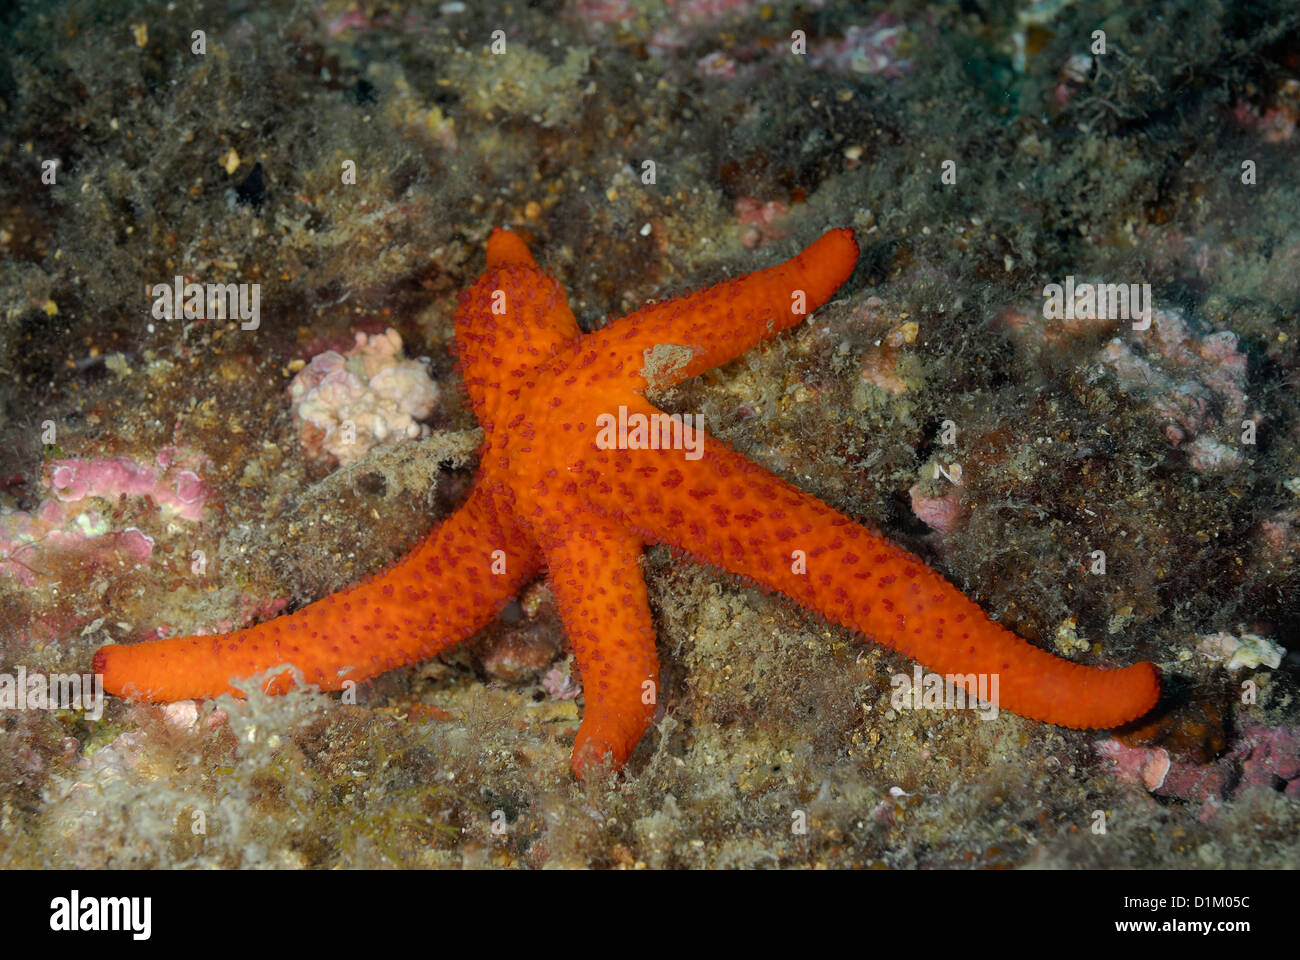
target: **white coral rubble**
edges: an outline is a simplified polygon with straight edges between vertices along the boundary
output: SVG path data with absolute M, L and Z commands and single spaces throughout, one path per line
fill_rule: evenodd
M 417 422 L 432 414 L 439 395 L 438 386 L 428 374 L 427 361 L 404 358 L 401 335 L 391 328 L 379 335 L 356 334 L 355 346 L 344 355 L 332 350 L 317 355 L 290 383 L 290 396 L 307 446 L 334 456 L 344 465 L 359 459 L 379 444 L 429 435 L 428 426 Z

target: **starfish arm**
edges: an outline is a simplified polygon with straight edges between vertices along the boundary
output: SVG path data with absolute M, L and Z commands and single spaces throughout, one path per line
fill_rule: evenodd
M 494 618 L 501 608 L 540 567 L 540 553 L 513 524 L 503 523 L 490 495 L 479 485 L 460 508 L 393 567 L 354 587 L 328 596 L 288 615 L 230 634 L 171 638 L 132 645 L 107 645 L 96 652 L 94 666 L 108 692 L 138 700 L 165 701 L 238 692 L 236 681 L 284 665 L 296 665 L 306 681 L 327 691 L 430 656 L 465 639 Z M 266 683 L 267 692 L 282 693 L 294 684 L 290 672 L 275 673 Z
M 915 556 L 708 437 L 701 460 L 685 461 L 680 451 L 601 451 L 596 469 L 614 481 L 598 493 L 598 507 L 622 519 L 649 541 L 670 543 L 711 564 L 778 591 L 835 622 L 888 645 L 940 674 L 998 676 L 998 705 L 1022 716 L 1072 728 L 1109 728 L 1129 722 L 1151 710 L 1159 696 L 1159 673 L 1147 661 L 1121 669 L 1101 669 L 1075 664 L 1040 650 L 989 618 L 982 609 Z M 975 676 L 961 684 L 974 694 Z
M 784 262 L 680 298 L 644 307 L 584 338 L 584 343 L 601 362 L 631 373 L 652 366 L 642 376 L 642 382 L 661 390 L 737 357 L 761 341 L 803 321 L 809 313 L 826 302 L 853 271 L 859 251 L 850 228 L 830 230 L 796 256 Z M 658 348 L 675 346 L 690 351 L 653 357 L 646 354 Z
M 543 538 L 549 581 L 581 672 L 586 700 L 584 714 L 573 748 L 572 769 L 579 778 L 609 760 L 615 768 L 623 765 L 652 721 L 658 694 L 658 664 L 654 630 L 641 568 L 642 541 L 598 515 L 586 510 L 565 517 L 564 540 Z
M 581 334 L 560 283 L 539 268 L 519 235 L 498 228 L 493 230 L 488 245 L 486 270 L 474 284 L 461 293 L 454 322 L 457 359 L 463 381 L 481 425 L 488 430 L 534 376 L 534 368 Z

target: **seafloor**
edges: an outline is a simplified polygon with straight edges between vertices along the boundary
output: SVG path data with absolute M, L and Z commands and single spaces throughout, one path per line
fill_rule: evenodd
M 921 555 L 1004 623 L 1035 643 L 1086 664 L 1159 663 L 1166 691 L 1157 715 L 1128 731 L 1077 731 L 969 710 L 895 710 L 890 680 L 913 664 L 786 601 L 657 547 L 644 558 L 662 661 L 661 717 L 620 775 L 581 786 L 568 757 L 580 711 L 559 619 L 543 582 L 463 649 L 362 685 L 354 702 L 320 693 L 147 707 L 110 698 L 103 713 L 11 709 L 0 714 L 0 863 L 6 866 L 1263 867 L 1300 865 L 1300 710 L 1297 687 L 1300 436 L 1296 420 L 1300 287 L 1300 16 L 1292 2 L 892 3 L 564 0 L 508 4 L 86 2 L 21 4 L 0 16 L 0 674 L 86 672 L 99 644 L 237 627 L 320 597 L 392 562 L 453 508 L 472 482 L 479 432 L 459 390 L 450 333 L 457 293 L 483 269 L 484 239 L 495 224 L 519 230 L 562 283 L 585 330 L 655 299 L 775 263 L 834 225 L 854 227 L 863 253 L 851 281 L 806 324 L 659 399 L 671 410 L 701 413 L 717 438 Z M 342 467 L 296 419 L 286 387 L 311 357 L 391 326 L 437 385 L 421 438 L 380 446 Z M 174 278 L 261 284 L 260 327 L 220 320 L 155 320 L 148 288 Z M 1150 285 L 1154 321 L 1044 317 L 1044 287 L 1065 281 Z

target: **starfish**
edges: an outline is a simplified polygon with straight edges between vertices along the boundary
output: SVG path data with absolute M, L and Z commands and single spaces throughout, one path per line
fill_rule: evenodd
M 915 556 L 681 420 L 662 413 L 644 396 L 718 366 L 802 320 L 834 294 L 856 266 L 858 250 L 850 229 L 832 230 L 790 260 L 681 298 L 646 307 L 582 335 L 557 280 L 541 270 L 518 235 L 496 228 L 488 240 L 486 272 L 461 296 L 454 326 L 462 380 L 484 434 L 475 486 L 464 503 L 413 550 L 385 572 L 285 616 L 224 635 L 175 638 L 100 648 L 93 664 L 109 692 L 140 700 L 164 701 L 239 692 L 240 682 L 260 673 L 269 692 L 284 692 L 299 678 L 329 691 L 435 655 L 485 627 L 518 591 L 545 569 L 582 676 L 587 701 L 573 748 L 572 769 L 579 778 L 625 762 L 652 722 L 657 703 L 658 669 L 655 633 L 640 565 L 644 544 L 663 543 L 783 595 L 834 622 L 882 642 L 975 692 L 978 675 L 999 676 L 1000 707 L 1025 717 L 1074 728 L 1110 728 L 1142 716 L 1159 698 L 1159 673 L 1150 662 L 1112 670 L 1074 664 L 1033 646 L 987 617 L 979 607 Z

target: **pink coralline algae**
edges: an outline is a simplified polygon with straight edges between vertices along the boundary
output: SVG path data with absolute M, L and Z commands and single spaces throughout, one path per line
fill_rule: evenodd
M 1163 747 L 1129 746 L 1113 738 L 1095 744 L 1098 753 L 1112 763 L 1115 777 L 1121 782 L 1139 784 L 1153 795 L 1202 805 L 1197 819 L 1203 822 L 1213 818 L 1222 802 L 1231 795 L 1238 781 L 1238 773 L 1234 758 L 1226 756 L 1212 763 L 1203 765 L 1176 759 Z
M 742 13 L 751 6 L 750 0 L 667 0 L 667 5 L 672 12 L 674 23 L 656 30 L 652 39 L 651 49 L 657 52 L 663 52 L 686 46 L 700 29 L 709 27 L 733 14 Z
M 1219 803 L 1252 790 L 1272 790 L 1285 793 L 1289 798 L 1300 799 L 1300 731 L 1293 727 L 1254 724 L 1246 726 L 1228 752 L 1213 763 L 1199 764 L 1177 759 L 1162 747 L 1129 746 L 1112 737 L 1094 744 L 1098 753 L 1112 763 L 1115 777 L 1122 782 L 1139 783 L 1154 795 L 1205 804 L 1201 819 L 1212 817 Z
M 913 484 L 909 491 L 913 511 L 916 516 L 939 534 L 946 535 L 956 528 L 961 511 L 961 496 L 959 490 L 954 489 L 945 495 L 936 497 L 922 495 L 920 484 Z
M 1300 81 L 1287 79 L 1268 103 L 1261 107 L 1256 107 L 1244 101 L 1238 101 L 1229 112 L 1229 121 L 1258 134 L 1265 143 L 1283 143 L 1292 140 L 1300 114 Z
M 304 445 L 312 455 L 331 455 L 343 465 L 358 460 L 379 444 L 429 435 L 429 427 L 416 422 L 431 415 L 439 395 L 437 384 L 430 378 L 425 362 L 404 358 L 400 334 L 390 328 L 382 334 L 355 333 L 355 346 L 344 355 L 332 350 L 317 355 L 295 377 L 288 388 Z
M 590 25 L 604 25 L 634 20 L 640 13 L 628 0 L 577 0 L 575 8 L 580 20 Z
M 383 10 L 373 15 L 356 7 L 348 8 L 329 16 L 325 4 L 318 4 L 315 9 L 318 16 L 323 23 L 326 35 L 331 38 L 335 38 L 349 31 L 363 34 L 378 31 L 388 31 L 396 33 L 412 33 L 422 30 L 427 31 L 415 13 L 409 13 L 402 18 Z M 455 4 L 441 4 L 445 12 Z
M 912 71 L 912 63 L 901 55 L 910 37 L 908 29 L 888 14 L 882 13 L 866 26 L 850 26 L 841 39 L 822 41 L 811 50 L 810 62 L 812 66 L 899 79 Z
M 1036 352 L 1045 349 L 1058 350 L 1073 344 L 1079 339 L 1111 328 L 1115 322 L 1108 319 L 1089 316 L 1059 319 L 1048 319 L 1043 316 L 1043 310 L 1041 304 L 1032 306 L 1007 306 L 994 319 L 994 329 L 1004 329 L 1025 349 Z
M 737 66 L 736 61 L 721 51 L 713 51 L 696 61 L 696 71 L 702 76 L 726 79 L 731 79 L 735 77 Z
M 1300 548 L 1300 509 L 1293 508 L 1274 512 L 1261 520 L 1257 528 L 1257 540 L 1267 557 L 1274 561 L 1283 560 L 1291 552 Z
M 1243 462 L 1243 453 L 1236 441 L 1260 423 L 1263 415 L 1251 409 L 1246 395 L 1247 355 L 1240 350 L 1237 335 L 1229 331 L 1195 334 L 1179 310 L 1154 310 L 1150 330 L 1132 333 L 1131 338 L 1113 338 L 1102 351 L 1100 361 L 1116 373 L 1121 391 L 1148 404 L 1171 444 L 1187 452 L 1192 469 L 1208 472 L 1230 469 Z
M 199 464 L 195 458 L 183 456 L 177 448 L 167 447 L 157 453 L 154 466 L 146 466 L 124 457 L 90 460 L 65 459 L 47 462 L 44 471 L 44 481 L 54 492 L 59 501 L 70 503 L 78 502 L 88 497 L 114 501 L 123 496 L 131 497 L 146 496 L 152 499 L 165 513 L 191 521 L 199 521 L 209 493 L 195 468 Z
M 0 514 L 0 574 L 11 576 L 24 586 L 35 586 L 40 576 L 53 577 L 48 568 L 57 553 L 76 551 L 87 559 L 108 562 L 116 555 L 124 555 L 139 560 L 149 559 L 154 545 L 153 539 L 134 527 L 119 531 L 112 531 L 110 521 L 96 510 L 69 509 L 57 501 L 46 499 L 32 513 L 13 511 Z
M 1300 729 L 1292 727 L 1253 725 L 1245 728 L 1232 756 L 1242 758 L 1242 787 L 1281 789 L 1289 798 L 1300 799 Z
M 1114 764 L 1114 773 L 1121 782 L 1140 783 L 1150 792 L 1159 791 L 1164 785 L 1171 767 L 1170 754 L 1163 748 L 1131 747 L 1112 737 L 1095 745 L 1099 753 Z
M 1058 82 L 1053 91 L 1054 104 L 1059 108 L 1066 106 L 1080 87 L 1087 83 L 1093 68 L 1093 58 L 1087 54 L 1076 53 L 1068 57 L 1059 71 Z
M 900 365 L 906 355 L 906 348 L 915 343 L 920 328 L 915 321 L 906 320 L 908 313 L 902 313 L 876 296 L 871 296 L 856 303 L 849 321 L 852 326 L 869 330 L 879 336 L 873 347 L 863 352 L 859 376 L 862 383 L 893 396 L 900 396 L 909 390 L 909 384 Z
M 544 689 L 553 699 L 564 700 L 574 699 L 583 693 L 580 681 L 573 677 L 572 673 L 566 668 L 552 667 L 543 677 L 541 682 Z
M 771 201 L 763 202 L 750 197 L 739 197 L 735 203 L 735 214 L 737 223 L 742 227 L 741 241 L 745 247 L 752 249 L 762 246 L 766 242 L 780 239 L 786 236 L 786 231 L 774 224 L 788 215 L 788 208 L 779 201 Z
M 155 540 L 134 526 L 115 531 L 105 509 L 122 498 L 149 498 L 165 516 L 198 522 L 210 493 L 197 470 L 199 459 L 168 446 L 158 453 L 152 466 L 124 457 L 96 459 L 59 459 L 45 464 L 42 482 L 54 495 L 42 500 L 33 512 L 15 511 L 0 513 L 0 574 L 9 575 L 25 586 L 35 586 L 57 553 L 73 551 L 83 560 L 107 563 L 121 556 L 143 562 L 151 556 Z

